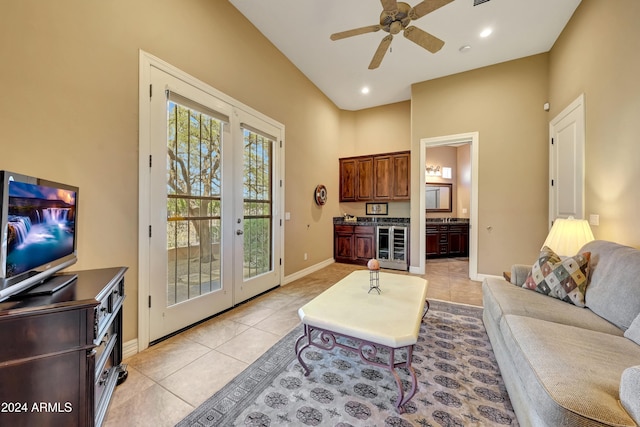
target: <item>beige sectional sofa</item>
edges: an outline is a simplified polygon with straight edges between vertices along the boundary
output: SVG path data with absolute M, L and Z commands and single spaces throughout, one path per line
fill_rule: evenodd
M 588 283 L 584 297 L 586 307 L 582 307 L 521 287 L 531 267 L 517 265 L 512 268 L 511 283 L 497 278 L 486 278 L 483 283 L 484 322 L 515 411 L 521 426 L 640 426 L 640 250 L 605 241 L 593 241 L 584 246 L 580 252 L 590 252 Z

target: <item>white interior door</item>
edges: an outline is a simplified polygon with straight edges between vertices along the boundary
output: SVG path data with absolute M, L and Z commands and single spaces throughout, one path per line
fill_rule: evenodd
M 550 122 L 550 182 L 549 205 L 549 225 L 557 218 L 566 218 L 570 216 L 577 218 L 584 218 L 584 185 L 585 143 L 585 129 L 584 96 L 581 95 Z

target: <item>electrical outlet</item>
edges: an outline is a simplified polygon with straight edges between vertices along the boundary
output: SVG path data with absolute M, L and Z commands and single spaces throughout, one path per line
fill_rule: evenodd
M 590 214 L 589 219 L 589 221 L 590 225 L 594 226 L 598 226 L 599 224 L 599 214 Z
M 304 253 L 304 259 L 305 261 L 308 260 L 308 254 L 306 253 Z

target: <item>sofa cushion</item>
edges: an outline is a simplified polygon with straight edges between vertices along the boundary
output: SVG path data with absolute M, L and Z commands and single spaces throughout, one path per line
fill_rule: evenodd
M 624 330 L 628 329 L 640 312 L 640 250 L 607 241 L 593 241 L 584 245 L 581 251 L 591 251 L 591 268 L 589 284 L 585 297 L 586 306 L 594 312 Z
M 590 253 L 586 252 L 574 256 L 561 259 L 553 250 L 544 245 L 537 260 L 533 265 L 531 271 L 528 275 L 522 287 L 550 296 L 575 305 L 579 307 L 585 307 L 585 302 L 584 297 L 587 286 Z
M 636 426 L 635 422 L 619 403 L 620 378 L 625 369 L 636 364 L 640 357 L 640 346 L 622 337 L 523 316 L 506 315 L 501 319 L 500 327 L 509 356 L 515 364 L 519 382 L 526 384 L 531 404 L 536 405 L 537 413 L 544 415 L 546 425 L 599 425 Z
M 622 405 L 627 411 L 634 418 L 637 423 L 640 423 L 640 399 L 637 398 L 640 396 L 640 366 L 633 366 L 626 369 L 622 374 L 620 386 L 620 400 Z
M 623 331 L 608 321 L 596 315 L 588 309 L 567 304 L 559 300 L 515 286 L 502 279 L 488 277 L 483 282 L 482 288 L 484 308 L 497 323 L 504 314 L 515 314 L 562 324 L 575 326 L 618 336 L 623 336 Z
M 640 345 L 640 314 L 639 314 L 632 323 L 628 329 L 624 332 L 624 336 L 629 339 Z

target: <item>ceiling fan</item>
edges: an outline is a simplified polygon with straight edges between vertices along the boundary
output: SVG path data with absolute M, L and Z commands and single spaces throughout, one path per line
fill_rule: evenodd
M 375 69 L 379 67 L 392 41 L 393 36 L 403 31 L 404 37 L 412 41 L 432 53 L 439 51 L 444 46 L 444 41 L 415 26 L 408 24 L 450 3 L 454 0 L 425 0 L 412 7 L 407 3 L 394 0 L 381 0 L 383 10 L 380 16 L 380 23 L 378 24 L 335 33 L 330 36 L 330 40 L 338 40 L 354 36 L 383 30 L 389 34 L 382 39 L 369 65 L 368 69 Z

